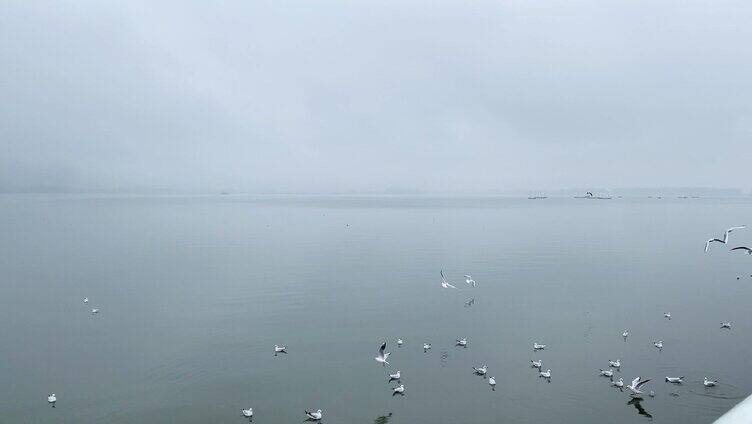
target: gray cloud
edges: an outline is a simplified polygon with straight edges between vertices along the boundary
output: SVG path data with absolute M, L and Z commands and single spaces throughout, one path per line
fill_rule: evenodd
M 169 188 L 184 190 L 312 191 L 379 190 L 389 187 L 462 190 L 513 189 L 578 186 L 651 186 L 684 185 L 749 187 L 745 179 L 752 152 L 752 27 L 752 5 L 742 1 L 617 1 L 533 2 L 529 1 L 427 2 L 247 2 L 32 2 L 10 1 L 0 14 L 0 138 L 0 187 Z

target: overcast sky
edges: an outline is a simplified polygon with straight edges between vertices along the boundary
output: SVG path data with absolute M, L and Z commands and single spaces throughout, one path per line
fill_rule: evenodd
M 55 186 L 85 189 L 164 188 L 183 190 L 305 191 L 381 190 L 389 187 L 431 190 L 534 189 L 599 186 L 727 186 L 749 188 L 752 156 L 752 1 L 697 1 L 533 1 L 251 1 L 8 1 L 0 8 L 0 188 Z

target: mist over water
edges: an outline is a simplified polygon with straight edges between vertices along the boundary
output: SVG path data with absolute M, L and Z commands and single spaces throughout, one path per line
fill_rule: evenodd
M 752 346 L 752 324 L 747 306 L 752 290 L 752 263 L 747 255 L 730 253 L 727 246 L 714 246 L 704 255 L 704 241 L 731 225 L 749 224 L 752 208 L 750 199 L 618 199 L 599 201 L 565 198 L 538 200 L 496 197 L 369 196 L 188 196 L 0 195 L 0 323 L 1 417 L 2 422 L 183 422 L 244 422 L 239 409 L 253 406 L 256 422 L 300 422 L 305 409 L 323 409 L 326 423 L 471 423 L 520 422 L 635 423 L 652 418 L 655 423 L 707 423 L 752 391 L 752 373 L 746 365 Z M 597 373 L 617 357 L 623 362 L 617 378 L 645 377 L 658 395 L 636 404 Z M 386 371 L 401 369 L 407 395 L 392 397 Z M 372 359 L 382 340 L 387 340 L 392 366 L 383 368 Z M 484 364 L 499 383 L 495 393 L 470 367 Z M 529 366 L 530 359 L 541 359 L 553 375 L 549 385 Z M 732 233 L 733 245 L 752 243 L 752 229 Z M 683 387 L 662 382 L 666 375 L 686 375 Z M 439 270 L 461 290 L 441 290 Z M 289 354 L 273 357 L 273 344 L 287 344 Z M 716 389 L 702 388 L 703 376 L 721 381 Z M 461 276 L 471 273 L 479 288 L 468 289 Z M 44 396 L 57 393 L 58 407 L 49 409 Z M 454 347 L 455 338 L 468 337 L 468 349 Z M 532 353 L 533 341 L 549 345 L 543 352 Z M 656 338 L 665 341 L 662 353 L 651 345 Z M 720 321 L 732 321 L 733 330 L 720 330 Z M 432 342 L 433 349 L 423 353 L 422 342 Z M 625 327 L 631 333 L 625 343 L 620 336 Z M 90 315 L 91 307 L 102 307 L 99 316 Z M 400 349 L 393 341 L 399 336 L 406 341 Z

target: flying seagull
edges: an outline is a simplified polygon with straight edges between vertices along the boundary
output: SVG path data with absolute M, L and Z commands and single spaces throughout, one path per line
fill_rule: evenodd
M 390 354 L 389 352 L 385 352 L 386 346 L 386 342 L 384 342 L 380 347 L 378 353 L 378 355 L 374 358 L 377 362 L 382 363 L 383 366 L 390 363 L 387 360 Z
M 640 397 L 643 393 L 640 389 L 643 385 L 649 381 L 651 379 L 641 380 L 640 377 L 636 377 L 627 387 L 632 392 L 631 395 L 633 397 Z
M 747 254 L 752 255 L 752 249 L 748 248 L 750 247 L 742 246 L 738 246 L 740 247 L 735 247 L 729 250 L 733 251 L 736 250 L 741 250 L 746 252 Z
M 476 281 L 470 276 L 472 275 L 464 275 L 466 284 L 467 284 L 475 288 L 477 285 Z
M 306 410 L 305 413 L 307 417 L 308 420 L 317 421 L 321 420 L 322 418 L 322 410 L 320 409 L 314 412 L 310 412 Z
M 444 288 L 448 288 L 457 289 L 457 287 L 449 283 L 445 278 L 443 274 L 443 270 L 441 270 L 440 275 L 441 273 L 442 281 L 441 286 Z
M 735 226 L 737 227 L 732 227 L 726 230 L 724 233 L 723 239 L 713 238 L 709 239 L 706 243 L 705 248 L 705 252 L 707 253 L 710 243 L 717 242 L 719 242 L 725 244 L 728 242 L 729 234 L 733 231 L 737 229 L 743 229 L 747 227 L 745 226 Z

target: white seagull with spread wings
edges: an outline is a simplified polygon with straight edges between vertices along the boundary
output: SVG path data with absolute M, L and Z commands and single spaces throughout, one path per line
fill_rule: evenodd
M 445 278 L 443 274 L 443 270 L 442 269 L 440 273 L 441 275 L 442 281 L 441 285 L 444 289 L 445 288 L 457 289 L 457 287 L 449 283 Z
M 707 253 L 710 245 L 710 243 L 717 242 L 725 244 L 728 242 L 729 234 L 733 231 L 737 229 L 742 229 L 746 228 L 746 224 L 742 226 L 738 226 L 732 227 L 726 230 L 724 233 L 723 239 L 713 238 L 709 239 L 706 243 L 704 251 Z
M 374 359 L 379 363 L 380 363 L 384 366 L 388 364 L 387 360 L 390 354 L 389 352 L 385 352 L 386 346 L 386 342 L 383 342 L 379 349 L 378 354 Z

